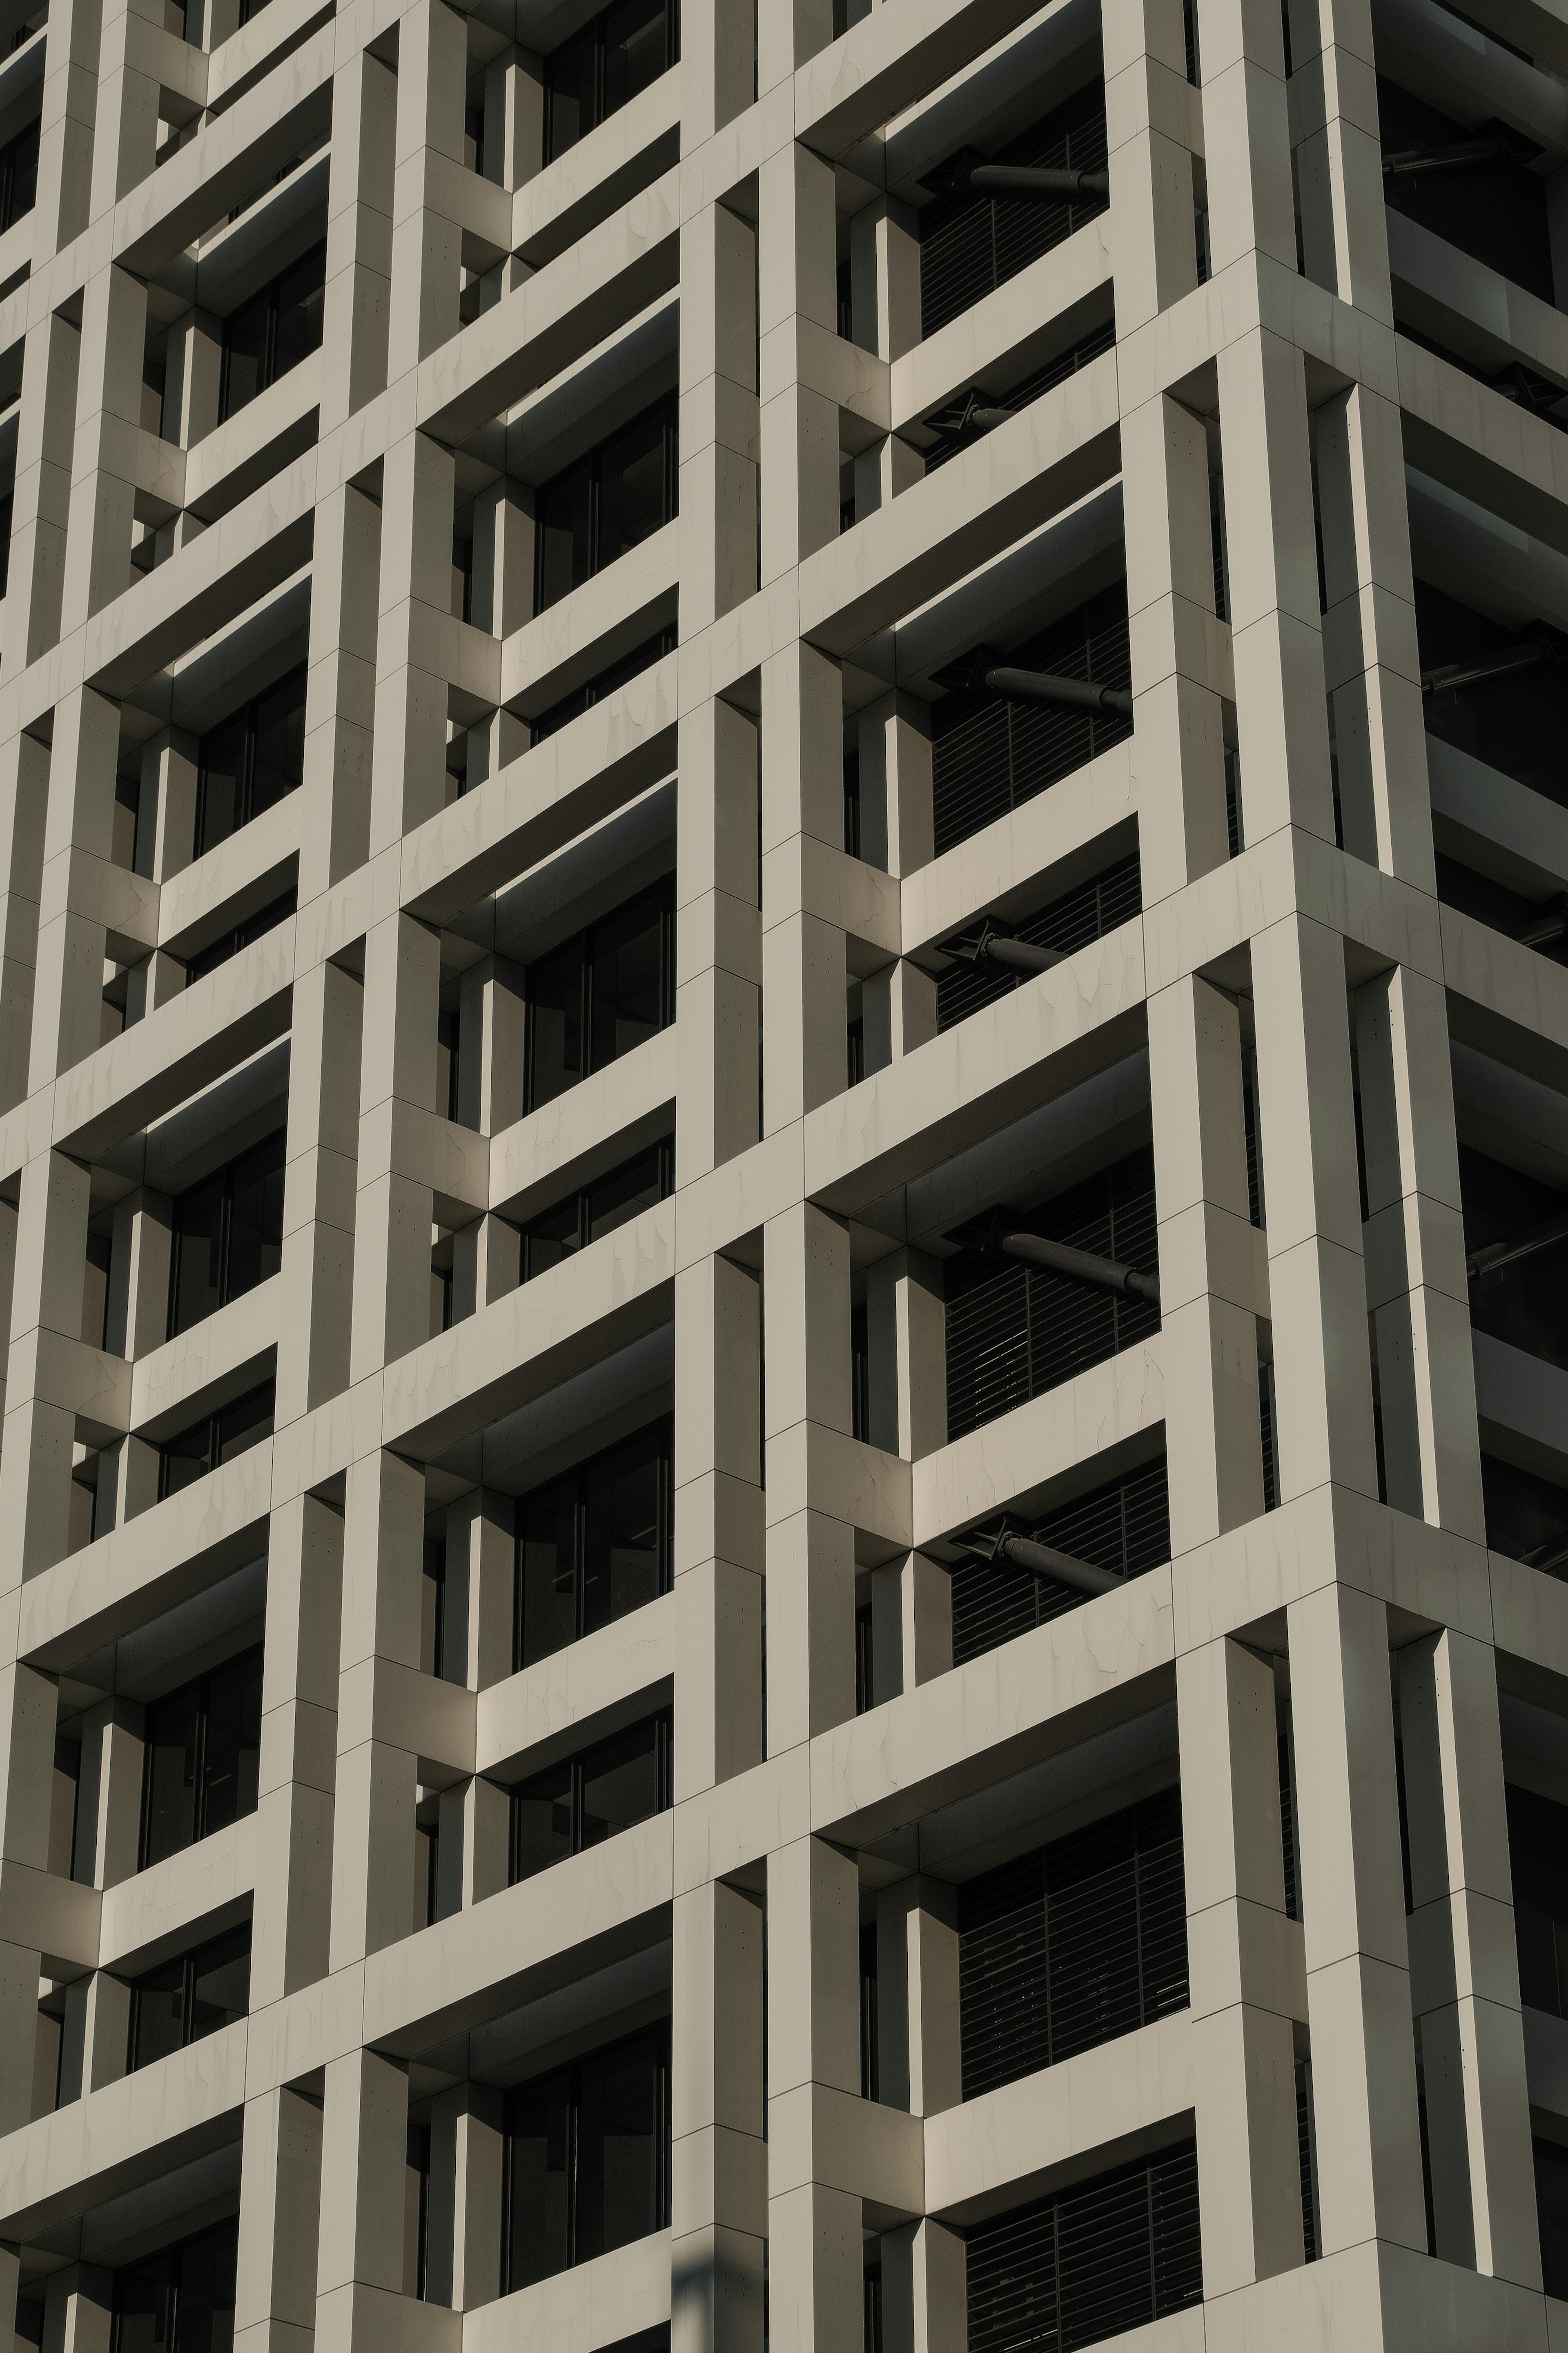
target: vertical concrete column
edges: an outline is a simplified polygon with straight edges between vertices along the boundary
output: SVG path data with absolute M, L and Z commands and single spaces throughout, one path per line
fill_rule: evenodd
M 1461 1199 L 1456 1147 L 1447 1005 L 1442 985 L 1405 966 L 1395 966 L 1356 990 L 1355 1018 L 1369 1219 L 1364 1230 L 1367 1300 L 1375 1325 L 1386 1490 L 1390 1504 L 1485 1544 L 1485 1530 Z
M 501 2126 L 503 2094 L 488 2085 L 464 2082 L 438 2096 L 432 2105 L 426 2300 L 460 2312 L 475 2309 L 497 2298 L 501 2274 L 504 2192 L 504 2146 Z
M 300 807 L 300 906 L 304 907 L 361 862 L 368 843 L 375 702 L 378 582 L 381 553 L 381 509 L 362 491 L 348 484 L 321 500 L 316 510 Z
M 62 631 L 68 635 L 124 591 L 129 583 L 147 311 L 147 286 L 126 271 L 111 266 L 89 274 L 83 290 L 75 444 L 61 617 Z
M 911 695 L 895 692 L 866 707 L 858 716 L 857 743 L 861 804 L 861 857 L 895 877 L 905 878 L 930 862 L 935 854 L 929 707 Z
M 671 2353 L 762 2353 L 763 2312 L 763 2282 L 767 2239 L 768 2151 L 763 2128 L 763 1991 L 764 1911 L 756 1898 L 721 1881 L 710 1881 L 675 1898 L 673 1916 L 672 2010 L 672 2284 Z
M 1329 2258 L 1373 2239 L 1420 2251 L 1426 2245 L 1396 1781 L 1386 1611 L 1381 1600 L 1342 1584 L 1329 1583 L 1289 1605 L 1288 1613 L 1300 1853 L 1316 2128 L 1320 2252 Z
M 960 1951 L 956 1923 L 956 1890 L 950 1884 L 916 1873 L 883 1891 L 877 1899 L 879 2101 L 921 2116 L 934 2116 L 959 2105 L 963 2097 L 960 2004 Z
M 1316 410 L 1313 419 L 1326 603 L 1322 624 L 1326 681 L 1331 702 L 1345 849 L 1435 896 L 1436 880 L 1400 419 L 1397 405 L 1359 383 Z
M 1196 0 L 1203 84 L 1202 99 L 1212 275 L 1216 279 L 1236 261 L 1256 256 L 1296 270 L 1296 248 L 1283 41 L 1279 12 L 1249 7 L 1244 0 Z
M 1258 1515 L 1264 1507 L 1253 1275 L 1255 1237 L 1249 1221 L 1239 1012 L 1232 999 L 1191 975 L 1149 1000 L 1149 1031 L 1161 1286 L 1162 1359 L 1165 1373 L 1172 1557 Z
M 395 442 L 385 455 L 369 847 L 373 857 L 445 807 L 445 752 L 449 695 L 444 659 L 451 640 L 451 553 L 455 468 L 452 454 L 416 431 Z
M 26 333 L 17 436 L 8 583 L 5 605 L 4 669 L 12 677 L 58 640 L 74 449 L 74 428 L 81 339 L 79 329 L 55 311 L 47 311 Z M 56 26 L 51 22 L 46 37 L 53 43 Z
M 1407 1645 L 1398 1652 L 1399 1694 L 1413 1908 L 1408 1926 L 1412 1998 L 1420 2037 L 1437 2253 L 1444 2259 L 1534 2288 L 1540 2276 L 1541 2249 L 1534 2208 L 1530 2107 L 1517 1965 L 1495 1655 L 1487 1644 L 1450 1629 Z
M 321 430 L 340 423 L 385 387 L 393 259 L 394 176 L 399 77 L 368 51 L 354 49 L 334 73 L 328 196 L 327 265 L 321 345 Z
M 921 342 L 919 217 L 913 206 L 880 196 L 853 215 L 850 224 L 852 322 L 856 344 L 892 363 Z
M 75 1356 L 79 1344 L 87 1225 L 89 1204 L 90 1172 L 65 1155 L 47 1151 L 25 1164 L 21 1173 L 3 1444 L 0 1448 L 0 1592 L 14 1591 L 28 1577 L 65 1556 L 69 1544 L 71 1469 L 75 1430 Z
M 163 10 L 157 0 L 106 0 L 102 12 L 99 56 L 97 126 L 93 152 L 89 212 L 94 221 L 112 210 L 119 199 L 153 173 L 158 139 L 160 88 L 157 77 L 144 70 L 151 46 L 146 28 L 153 26 L 160 36 L 164 26 Z
M 316 2295 L 322 2181 L 323 2105 L 321 2100 L 286 2084 L 248 2101 L 245 2108 L 234 2326 L 236 2353 L 311 2353 L 316 2322 Z
M 1273 1668 L 1236 1641 L 1221 1639 L 1177 1658 L 1177 1685 L 1190 2000 L 1194 2046 L 1199 2188 L 1206 2295 L 1219 2295 L 1302 2263 L 1304 2253 L 1292 2020 L 1280 1999 L 1293 1974 L 1289 1943 L 1297 1932 L 1286 1919 Z
M 6 885 L 0 902 L 0 1108 L 10 1109 L 27 1094 L 38 926 L 49 776 L 48 749 L 30 735 L 17 733 L 0 747 L 0 862 Z
M 1127 586 L 1136 717 L 1131 755 L 1139 793 L 1141 867 L 1146 907 L 1226 861 L 1228 851 L 1222 702 L 1224 628 L 1215 617 L 1207 438 L 1204 422 L 1170 396 L 1160 393 L 1122 420 L 1122 448 L 1129 512 L 1139 519 L 1127 536 Z
M 359 1122 L 355 1114 L 356 1085 L 362 1061 L 364 990 L 359 979 L 332 964 L 321 964 L 296 976 L 293 990 L 282 1268 L 284 1305 L 279 1323 L 275 1421 L 279 1429 L 345 1388 L 349 1376 Z
M 375 1735 L 374 1705 L 377 1662 L 383 1659 L 416 1671 L 420 1662 L 425 1485 L 421 1472 L 399 1457 L 379 1451 L 351 1465 L 348 1474 L 344 1531 L 330 1965 L 335 1970 L 407 1935 L 413 1915 L 416 1755 Z
M 119 705 L 83 687 L 66 696 L 57 707 L 45 839 L 30 1088 L 36 1090 L 96 1051 L 101 1042 L 103 966 L 107 933 L 102 906 L 102 874 L 110 860 L 119 730 Z
M 760 167 L 758 238 L 761 489 L 761 587 L 765 587 L 837 535 L 839 527 L 837 402 L 809 383 L 820 339 L 837 337 L 837 247 L 833 166 L 791 139 L 765 157 Z M 764 24 L 777 21 L 779 11 L 762 11 Z
M 851 1430 L 848 1237 L 833 1219 L 805 1202 L 770 1219 L 763 1231 L 768 1370 L 765 1408 L 768 1614 L 768 1747 L 771 1755 L 802 1742 L 854 1714 L 854 1527 L 812 1504 L 812 1454 Z
M 677 1123 L 678 1179 L 682 1186 L 755 1145 L 759 1132 L 762 920 L 758 904 L 758 729 L 751 719 L 724 702 L 700 702 L 679 724 L 680 804 L 678 822 Z
M 1197 286 L 1193 131 L 1201 148 L 1205 104 L 1186 81 L 1184 26 L 1181 0 L 1142 0 L 1142 4 L 1108 14 L 1104 28 L 1105 97 L 1111 210 L 1106 227 L 1114 259 L 1120 332 L 1152 318 Z M 1129 501 L 1128 513 L 1141 513 Z
M 434 1201 L 431 1187 L 405 1172 L 416 1150 L 411 1139 L 422 1115 L 434 1115 L 436 1103 L 439 936 L 409 916 L 395 914 L 374 925 L 367 935 L 353 1261 L 353 1322 L 349 1377 L 356 1381 L 429 1338 L 429 1257 Z
M 515 1572 L 514 1508 L 510 1496 L 479 1488 L 450 1507 L 447 1515 L 445 1653 L 442 1671 L 446 1678 L 475 1691 L 483 1691 L 512 1672 L 512 1622 Z
M 762 1760 L 763 1577 L 765 1567 L 762 1471 L 762 1296 L 755 1275 L 720 1256 L 700 1258 L 676 1277 L 675 1549 L 677 1620 L 676 1715 L 680 1729 L 675 1748 L 678 1800 L 700 1792 Z
M 1245 834 L 1249 845 L 1289 823 L 1332 842 L 1334 825 L 1303 353 L 1268 328 L 1259 328 L 1222 345 L 1216 360 L 1228 514 L 1247 517 L 1247 528 L 1228 534 L 1228 575 Z
M 692 153 L 752 104 L 757 69 L 754 27 L 749 12 L 735 10 L 723 0 L 699 0 L 682 14 L 680 114 L 683 153 Z M 526 174 L 521 173 L 506 184 L 516 186 Z
M 342 1516 L 321 1498 L 305 1493 L 276 1511 L 270 1521 L 258 1810 L 258 1853 L 250 2002 L 253 2012 L 324 1975 L 329 1956 L 339 1690 L 337 1662 L 342 1643 Z
M 1375 1497 L 1377 1485 L 1347 1006 L 1342 939 L 1308 918 L 1293 914 L 1254 936 L 1252 951 L 1261 1136 L 1268 1214 L 1271 1319 L 1273 1324 L 1279 1495 L 1283 1503 L 1331 1479 Z
M 68 246 L 88 227 L 91 192 L 102 13 L 100 0 L 65 0 L 51 8 L 47 31 L 37 200 L 40 252 L 56 252 Z
M 97 2266 L 73 2263 L 49 2277 L 46 2284 L 43 2353 L 108 2353 L 113 2332 L 113 2274 Z
M 326 2063 L 321 2139 L 321 2182 L 315 2308 L 315 2353 L 352 2353 L 353 2347 L 388 2331 L 397 2334 L 403 2282 L 408 2093 L 406 2070 L 401 2063 L 364 2048 Z
M 1301 210 L 1302 248 L 1306 274 L 1356 310 L 1389 325 L 1393 318 L 1375 85 L 1376 64 L 1371 10 L 1364 0 L 1289 0 L 1292 72 L 1289 87 L 1289 127 L 1297 159 Z
M 681 274 L 679 531 L 682 631 L 693 636 L 753 593 L 756 584 L 759 415 L 757 375 L 757 230 L 722 205 L 709 205 L 681 224 Z
M 892 2348 L 910 2348 L 911 2353 L 967 2353 L 966 2247 L 961 2233 L 930 2218 L 881 2235 L 883 2283 L 884 2341 Z
M 858 1877 L 855 1861 L 809 1836 L 772 1851 L 767 1859 L 768 1937 L 769 2243 L 770 2344 L 781 2353 L 863 2353 L 862 2225 L 859 2198 L 818 2178 L 819 2137 L 832 2134 L 832 2117 L 859 2092 Z
M 763 99 L 834 38 L 830 0 L 783 0 L 780 5 L 758 5 L 755 14 L 757 96 Z
M 13 1661 L 0 1666 L 0 1862 L 12 1881 L 48 1870 L 58 1695 L 54 1679 Z M 31 2121 L 40 1957 L 37 1950 L 12 1942 L 0 1929 L 0 2134 L 14 2132 Z
M 847 953 L 844 931 L 811 909 L 809 880 L 822 870 L 824 848 L 841 855 L 843 834 L 842 688 L 837 665 L 801 640 L 790 645 L 763 665 L 762 750 L 763 980 L 768 1023 L 768 1050 L 763 1071 L 763 1128 L 769 1136 L 845 1089 L 847 1072 Z
M 440 210 L 434 194 L 442 182 L 428 170 L 436 157 L 462 167 L 467 69 L 467 18 L 441 0 L 416 0 L 399 24 L 392 248 L 393 269 L 387 381 L 395 384 L 458 331 L 462 224 Z

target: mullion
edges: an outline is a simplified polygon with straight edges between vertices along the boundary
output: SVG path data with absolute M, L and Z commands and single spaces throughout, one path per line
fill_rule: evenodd
M 194 1744 L 193 1843 L 198 1842 L 205 1834 L 205 1790 L 208 1720 L 210 1706 L 210 1681 L 203 1677 L 199 1689 L 195 1723 L 195 1736 Z
M 584 1631 L 586 1576 L 586 1484 L 583 1471 L 580 1467 L 576 1474 L 576 1493 L 574 1508 L 574 1591 L 575 1640 L 582 1641 Z

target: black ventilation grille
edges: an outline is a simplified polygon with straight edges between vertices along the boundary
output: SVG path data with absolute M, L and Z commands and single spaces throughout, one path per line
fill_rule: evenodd
M 968 2353 L 1068 2353 L 1199 2303 L 1203 2295 L 1195 2147 L 1190 2142 L 974 2227 L 967 2235 Z
M 1112 1293 L 990 1251 L 964 1250 L 945 1266 L 948 1435 L 952 1441 L 1158 1330 L 1159 1308 L 1151 1302 Z M 1026 1218 L 1030 1230 L 1152 1273 L 1158 1271 L 1152 1151 L 1147 1147 L 1063 1194 Z
M 998 396 L 999 404 L 1017 414 L 1115 345 L 1114 320 L 1109 320 L 1039 370 Z M 956 438 L 942 440 L 925 457 L 925 470 L 927 477 L 961 452 L 966 443 Z
M 978 687 L 952 691 L 934 707 L 932 756 L 934 847 L 939 856 L 1131 734 L 1131 718 L 1010 699 Z M 1131 682 L 1124 581 L 1120 581 L 1025 643 L 1006 651 L 1006 664 L 1128 690 Z
M 966 2100 L 1051 2065 L 1187 2006 L 1188 1992 L 1180 1791 L 1173 1788 L 962 1885 L 959 1894 L 963 2094 Z
M 1056 203 L 990 198 L 964 191 L 936 197 L 921 214 L 922 336 L 929 337 L 1107 208 L 1106 199 L 1096 196 Z M 994 164 L 1104 170 L 1108 162 L 1103 82 L 1096 79 L 986 160 Z
M 1163 1457 L 1041 1518 L 1030 1531 L 1036 1539 L 1095 1566 L 1135 1577 L 1170 1559 L 1166 1462 Z M 954 1666 L 959 1666 L 1082 1604 L 1088 1597 L 1077 1589 L 978 1558 L 957 1568 L 952 1576 Z
M 1290 1746 L 1289 1736 L 1281 1731 L 1277 1740 L 1281 1820 L 1282 1855 L 1286 1913 L 1289 1918 L 1299 1921 L 1300 1914 L 1298 1883 L 1294 1814 L 1295 1809 L 1291 1773 Z
M 1134 853 L 1017 925 L 1016 938 L 1068 954 L 1100 938 L 1142 911 L 1139 856 Z M 940 976 L 937 987 L 938 1029 L 943 1031 L 1009 993 L 1032 976 L 986 960 L 972 965 L 957 961 Z
M 1318 2258 L 1317 2232 L 1312 2165 L 1310 2110 L 1303 2064 L 1298 2064 L 1296 2071 L 1298 2145 L 1305 2260 L 1310 2263 Z

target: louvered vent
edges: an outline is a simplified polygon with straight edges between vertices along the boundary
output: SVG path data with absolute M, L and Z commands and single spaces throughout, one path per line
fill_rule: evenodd
M 971 1250 L 949 1260 L 944 1270 L 949 1440 L 956 1440 L 1159 1329 L 1159 1307 L 1141 1299 L 1120 1296 L 989 1251 Z M 1158 1271 L 1152 1152 L 1146 1148 L 1090 1178 L 1028 1216 L 1031 1230 L 1152 1273 Z
M 1190 2142 L 978 2225 L 967 2233 L 968 2353 L 1068 2353 L 1199 2303 L 1203 2295 L 1195 2147 Z
M 1136 852 L 1016 926 L 1019 940 L 1068 953 L 1102 936 L 1142 911 L 1139 858 Z M 957 960 L 939 978 L 937 987 L 938 1029 L 943 1031 L 1026 982 L 1032 976 L 986 961 L 971 965 Z
M 1114 321 L 1106 321 L 1076 344 L 1034 374 L 999 396 L 1001 404 L 1017 414 L 1092 361 L 1115 346 Z M 956 438 L 940 442 L 924 459 L 927 477 L 960 453 L 963 442 Z
M 929 337 L 1107 208 L 1103 198 L 1088 197 L 1070 202 L 999 201 L 963 191 L 935 198 L 921 214 L 922 335 Z M 1096 79 L 986 160 L 997 164 L 1103 170 L 1107 162 L 1104 87 Z
M 934 707 L 932 734 L 934 847 L 939 856 L 1131 734 L 1132 722 L 1113 713 L 1094 713 L 1059 705 L 1014 701 L 981 687 L 952 691 Z M 1007 650 L 1007 666 L 1045 671 L 1125 690 L 1131 684 L 1124 582 L 1119 582 L 1025 643 Z
M 1075 1557 L 1130 1577 L 1139 1576 L 1170 1559 L 1166 1462 L 1163 1457 L 1045 1516 L 1029 1530 L 1035 1538 Z M 952 1577 L 954 1666 L 959 1666 L 1085 1602 L 1082 1591 L 979 1558 L 955 1568 Z
M 961 2023 L 963 2097 L 971 2098 L 1136 2029 L 1188 2004 L 1180 1792 L 1174 1788 L 962 1885 L 959 1895 Z

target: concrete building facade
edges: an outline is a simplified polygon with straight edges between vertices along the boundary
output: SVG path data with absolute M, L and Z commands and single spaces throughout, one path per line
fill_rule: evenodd
M 0 1466 L 0 2345 L 61 2353 L 948 2353 L 1568 2347 L 1568 19 L 1538 0 L 6 0 L 0 75 L 0 468 L 7 542 L 0 646 L 0 1293 L 10 1300 Z

